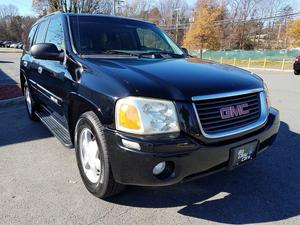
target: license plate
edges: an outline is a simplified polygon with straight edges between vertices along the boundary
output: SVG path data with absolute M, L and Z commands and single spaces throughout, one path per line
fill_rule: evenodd
M 255 142 L 251 142 L 235 148 L 231 149 L 230 157 L 230 161 L 229 166 L 232 168 L 236 167 L 252 159 L 256 156 L 257 142 L 256 140 Z

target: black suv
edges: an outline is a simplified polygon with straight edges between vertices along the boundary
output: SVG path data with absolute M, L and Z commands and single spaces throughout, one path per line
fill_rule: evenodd
M 78 166 L 82 178 L 87 189 L 96 196 L 103 198 L 113 195 L 121 191 L 125 185 L 160 186 L 169 185 L 207 175 L 217 171 L 234 168 L 254 158 L 272 144 L 277 134 L 280 124 L 278 111 L 270 106 L 267 89 L 262 79 L 250 72 L 230 66 L 190 57 L 185 50 L 178 47 L 168 36 L 152 23 L 131 19 L 111 16 L 59 13 L 55 13 L 42 18 L 32 27 L 21 60 L 20 78 L 26 101 L 29 117 L 34 120 L 40 119 L 66 147 L 75 147 Z

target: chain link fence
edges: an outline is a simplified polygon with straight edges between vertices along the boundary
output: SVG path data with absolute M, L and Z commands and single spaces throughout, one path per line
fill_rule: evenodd
M 296 49 L 292 50 L 282 49 L 284 50 L 248 50 L 250 51 L 242 50 L 234 50 L 212 51 L 204 51 L 202 58 L 222 63 L 231 64 L 237 66 L 252 68 L 254 67 L 261 68 L 267 68 L 287 70 L 291 70 L 296 56 L 300 56 L 300 49 Z M 201 56 L 200 50 L 195 50 L 191 52 L 191 56 L 192 55 L 200 58 Z

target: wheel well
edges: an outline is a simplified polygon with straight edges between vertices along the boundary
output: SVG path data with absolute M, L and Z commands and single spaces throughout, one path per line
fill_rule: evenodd
M 80 116 L 84 113 L 88 111 L 93 111 L 97 114 L 94 106 L 87 102 L 79 99 L 74 99 L 70 101 L 70 102 L 68 110 L 68 123 L 70 135 L 73 143 L 74 143 L 74 136 L 76 124 Z

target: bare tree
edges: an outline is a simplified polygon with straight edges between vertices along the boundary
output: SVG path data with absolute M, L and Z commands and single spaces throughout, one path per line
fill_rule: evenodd
M 0 5 L 0 19 L 4 19 L 2 18 L 17 16 L 19 14 L 18 9 L 16 6 L 10 4 L 8 5 Z
M 106 14 L 110 14 L 112 13 L 113 3 L 112 1 L 106 0 L 81 0 L 79 1 L 75 1 L 75 2 L 77 6 L 78 12 L 83 13 L 97 13 Z
M 132 0 L 130 1 L 126 1 L 120 11 L 120 15 L 130 17 L 138 18 L 147 19 L 148 13 L 152 7 L 152 1 L 150 0 Z
M 0 39 L 3 40 L 22 41 L 24 42 L 32 25 L 36 20 L 36 18 L 27 16 L 26 17 L 22 16 L 19 16 L 18 9 L 16 6 L 12 5 L 0 5 Z
M 262 0 L 230 0 L 229 3 L 229 16 L 231 20 L 231 25 L 229 35 L 229 43 L 235 45 L 237 45 L 238 48 L 243 49 L 245 48 L 247 37 L 248 31 L 247 33 L 247 28 L 249 27 L 247 23 L 247 20 L 257 17 L 259 11 L 259 7 L 258 6 L 261 1 L 262 3 Z M 236 47 L 234 46 L 229 46 L 232 47 Z
M 33 0 L 32 3 L 33 8 L 41 15 L 44 15 L 50 12 L 59 11 L 67 12 L 84 13 L 112 14 L 113 2 L 110 0 Z
M 158 3 L 158 8 L 160 12 L 161 18 L 161 24 L 168 25 L 176 23 L 176 17 L 179 16 L 179 20 L 184 16 L 188 8 L 188 6 L 185 0 L 159 0 Z
M 24 42 L 25 44 L 29 33 L 32 26 L 36 21 L 37 19 L 36 17 L 26 16 L 21 18 L 24 18 L 22 19 L 22 23 L 21 27 L 22 31 L 21 39 L 18 40 L 22 40 L 23 44 Z
M 14 17 L 18 15 L 18 9 L 16 6 L 12 5 L 0 5 L 0 38 L 8 40 L 9 39 L 14 39 L 13 35 L 11 28 L 12 21 Z
M 268 7 L 269 11 L 269 14 L 272 19 L 271 18 L 268 22 L 269 33 L 268 31 L 268 45 L 266 44 L 267 49 L 268 48 L 273 47 L 277 48 L 286 47 L 287 45 L 287 39 L 286 32 L 288 23 L 291 19 L 292 18 L 288 15 L 294 12 L 292 5 L 291 7 L 291 1 L 270 0 L 272 4 Z M 279 17 L 279 18 L 276 16 L 280 16 L 282 15 L 285 17 Z M 280 40 L 283 38 L 280 36 L 283 36 L 284 41 Z

